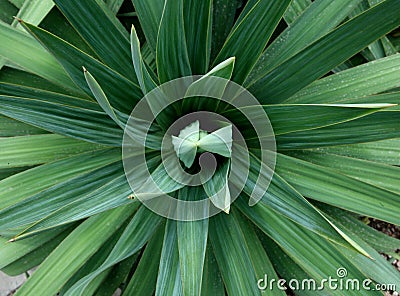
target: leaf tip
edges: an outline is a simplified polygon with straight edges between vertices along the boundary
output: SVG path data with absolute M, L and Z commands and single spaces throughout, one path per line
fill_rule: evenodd
M 23 20 L 16 16 L 14 16 L 12 17 L 20 23 L 23 23 Z
M 85 74 L 86 73 L 88 72 L 86 68 L 83 66 L 82 67 L 82 68 Z

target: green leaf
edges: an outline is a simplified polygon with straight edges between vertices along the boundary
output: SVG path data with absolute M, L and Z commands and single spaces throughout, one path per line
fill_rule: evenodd
M 133 63 L 137 78 L 143 94 L 146 94 L 156 87 L 158 86 L 153 80 L 142 57 L 140 46 L 140 42 L 135 29 L 132 25 L 131 34 L 131 50 Z
M 21 122 L 4 116 L 0 116 L 0 137 L 6 137 L 21 136 L 34 135 L 46 133 L 43 130 L 27 124 Z
M 287 11 L 285 13 L 284 18 L 287 24 L 290 25 L 309 7 L 312 3 L 312 0 L 293 0 L 288 7 Z
M 18 168 L 13 167 L 15 168 L 0 169 L 0 180 L 2 180 L 16 174 L 24 171 L 31 168 L 32 167 L 16 167 Z
M 122 118 L 122 121 L 114 109 L 111 105 L 107 97 L 101 87 L 92 75 L 84 68 L 83 68 L 86 81 L 89 87 L 97 101 L 100 106 L 109 117 L 118 125 L 123 129 L 125 128 L 125 125 Z
M 124 225 L 117 230 L 96 252 L 96 253 L 87 260 L 72 277 L 70 277 L 66 284 L 65 283 L 59 293 L 62 296 L 81 278 L 92 272 L 98 268 L 101 264 L 107 257 L 111 251 L 114 245 L 118 240 L 124 229 L 129 221 L 125 221 Z M 106 275 L 112 270 L 108 269 L 100 275 L 97 279 Z
M 89 284 L 93 280 L 103 271 L 129 257 L 139 251 L 146 243 L 158 227 L 161 221 L 161 217 L 153 213 L 142 206 L 136 213 L 116 244 L 108 257 L 96 271 L 86 276 L 76 283 L 66 294 L 67 296 L 74 295 L 82 295 Z M 117 209 L 123 209 L 126 207 L 121 207 Z
M 0 55 L 10 60 L 14 63 L 17 64 L 25 70 L 35 74 L 63 87 L 74 89 L 76 86 L 67 75 L 64 70 L 58 63 L 56 59 L 49 53 L 35 40 L 28 35 L 0 21 L 0 44 L 7 44 L 7 46 L 0 46 Z
M 183 291 L 180 267 L 178 247 L 177 226 L 177 221 L 170 219 L 166 222 L 164 238 L 159 267 L 155 295 L 158 296 L 164 295 L 166 296 L 170 295 L 179 296 L 184 295 Z
M 210 243 L 208 243 L 206 253 L 203 271 L 203 276 L 201 292 L 202 290 L 202 296 L 214 295 L 217 296 L 226 296 L 225 292 L 224 285 L 214 254 Z
M 232 151 L 232 146 L 233 138 L 232 133 L 233 133 L 231 124 L 228 125 L 217 130 L 204 136 L 199 138 L 198 145 L 199 149 L 220 155 L 226 157 L 231 157 Z
M 186 91 L 185 97 L 182 103 L 182 108 L 185 112 L 192 111 L 190 112 L 205 110 L 218 110 L 219 101 L 211 103 L 204 97 L 196 97 L 195 95 L 200 93 L 206 95 L 209 90 L 211 97 L 222 97 L 226 89 L 228 82 L 232 76 L 235 62 L 235 58 L 233 57 L 220 63 L 199 79 L 190 84 Z M 213 79 L 209 77 L 219 77 L 224 79 Z
M 249 196 L 253 195 L 257 182 L 264 182 L 257 179 L 260 171 L 261 165 L 263 171 L 273 176 L 267 190 L 259 201 L 254 202 L 250 199 L 249 204 L 253 207 L 254 213 L 250 212 L 247 216 L 253 219 L 257 212 L 262 213 L 267 209 L 271 209 L 277 213 L 284 216 L 305 228 L 327 239 L 346 247 L 353 248 L 367 256 L 369 255 L 363 250 L 348 237 L 343 235 L 340 229 L 336 227 L 333 221 L 329 220 L 315 207 L 309 202 L 294 188 L 283 179 L 278 173 L 274 172 L 259 161 L 252 153 L 250 156 L 250 169 L 243 192 Z M 244 168 L 238 168 L 232 171 L 232 182 L 238 186 L 239 185 L 236 180 L 240 180 L 240 173 L 237 172 Z
M 281 278 L 285 279 L 289 283 L 293 279 L 297 279 L 300 284 L 304 280 L 308 280 L 313 278 L 307 273 L 286 254 L 274 241 L 264 234 L 262 233 L 260 236 L 265 249 L 266 249 L 274 266 L 276 270 L 279 274 Z M 326 288 L 322 291 L 312 290 L 300 290 L 296 290 L 296 295 L 303 296 L 326 296 L 327 294 Z M 265 285 L 265 282 L 261 283 Z M 331 293 L 327 295 L 333 295 Z
M 40 248 L 45 244 L 58 236 L 63 233 L 68 234 L 68 230 L 67 229 L 71 226 L 65 226 L 43 232 L 35 236 L 29 237 L 24 240 L 16 241 L 11 243 L 8 238 L 0 237 L 0 250 L 1 258 L 0 269 L 3 270 L 3 268 L 19 260 L 25 256 L 31 253 Z
M 177 221 L 177 239 L 178 243 L 179 257 L 183 295 L 201 295 L 202 280 L 204 265 L 208 234 L 208 218 L 196 221 Z M 200 200 L 200 196 L 205 195 L 201 187 L 193 188 L 185 187 L 179 191 L 178 199 L 187 201 Z M 187 209 L 185 206 L 185 211 L 191 211 L 196 212 L 196 207 L 194 204 L 192 209 Z M 207 217 L 207 212 L 203 215 Z M 190 214 L 185 216 L 190 218 Z
M 121 149 L 112 150 L 108 149 L 107 150 L 95 152 L 90 152 L 36 167 L 22 172 L 0 181 L 0 188 L 2 188 L 0 195 L 0 209 L 3 209 L 26 199 L 54 185 L 85 174 L 98 168 L 119 160 L 121 157 Z
M 197 150 L 201 151 L 205 151 L 218 154 L 225 157 L 230 157 L 232 152 L 232 126 L 230 125 L 219 129 L 209 134 L 199 129 L 199 121 L 195 121 L 180 131 L 178 137 L 172 135 L 172 142 L 175 151 L 180 160 L 184 163 L 188 169 L 192 166 L 196 156 Z
M 263 50 L 283 15 L 291 0 L 283 0 L 281 1 L 265 1 L 249 2 L 243 11 L 244 15 L 239 18 L 239 22 L 234 27 L 214 62 L 215 65 L 230 57 L 236 57 L 235 71 L 233 77 L 234 82 L 241 83 L 245 80 L 259 58 Z
M 83 38 L 71 24 L 57 7 L 47 15 L 45 19 L 41 22 L 40 27 L 47 31 L 48 31 L 64 40 L 69 43 L 73 45 L 94 58 L 99 59 L 99 58 L 96 54 L 92 48 Z
M 348 278 L 363 280 L 365 279 L 364 275 L 354 266 L 352 262 L 338 252 L 336 248 L 332 247 L 331 243 L 312 232 L 296 224 L 285 217 L 272 211 L 273 210 L 267 209 L 262 213 L 249 208 L 245 207 L 245 203 L 242 199 L 238 199 L 239 209 L 261 229 L 266 234 L 274 240 L 284 251 L 294 261 L 313 278 L 320 281 L 336 274 L 337 269 L 344 266 L 348 272 Z M 360 291 L 354 291 L 348 290 L 345 295 L 351 295 L 358 296 Z M 333 290 L 328 291 L 334 295 L 342 295 L 342 290 L 335 294 Z
M 318 204 L 318 207 L 322 209 L 326 213 L 332 216 L 334 216 L 336 221 L 337 221 L 344 227 L 349 231 L 356 234 L 362 234 L 362 239 L 379 252 L 384 253 L 392 252 L 400 247 L 400 242 L 399 238 L 392 237 L 387 234 L 377 230 L 361 221 L 354 215 L 348 212 L 342 210 L 338 208 L 330 206 L 326 204 Z
M 183 11 L 184 5 L 183 0 L 165 0 L 165 4 L 158 33 L 156 57 L 158 74 L 159 79 L 161 84 L 177 78 L 191 75 L 191 69 L 187 49 L 187 45 L 185 35 Z
M 8 2 L 9 2 L 18 8 L 21 8 L 25 0 L 8 0 Z
M 179 133 L 178 137 L 172 135 L 172 142 L 175 151 L 178 157 L 184 164 L 189 169 L 194 163 L 198 147 L 198 143 L 200 136 L 199 121 L 195 121 L 187 126 L 183 129 Z
M 245 84 L 249 85 L 261 78 L 273 69 L 281 64 L 289 58 L 293 56 L 310 44 L 326 34 L 340 23 L 353 10 L 360 0 L 348 0 L 330 1 L 318 0 L 309 5 L 309 1 L 299 1 L 293 2 L 289 7 L 293 10 L 297 5 L 302 7 L 307 8 L 298 18 L 269 45 L 260 58 Z
M 357 213 L 389 222 L 395 224 L 400 224 L 399 216 L 392 210 L 400 206 L 400 202 L 397 194 L 376 187 L 346 176 L 331 169 L 323 167 L 301 160 L 279 154 L 278 155 L 276 171 L 291 184 L 302 194 L 312 199 L 320 201 L 344 209 Z
M 163 11 L 165 4 L 165 0 L 150 0 L 146 1 L 138 0 L 132 0 L 134 6 L 140 22 L 143 31 L 147 41 L 153 53 L 157 52 L 156 51 L 157 45 L 157 39 Z
M 212 0 L 196 1 L 184 0 L 183 4 L 185 32 L 188 55 L 192 71 L 194 75 L 204 74 L 208 69 L 210 59 L 212 28 Z
M 47 134 L 43 135 L 23 136 L 18 137 L 0 138 L 0 145 L 2 148 L 0 151 L 0 168 L 31 166 L 61 159 L 78 154 L 81 154 L 85 152 L 98 150 L 106 148 L 104 146 L 96 145 L 89 143 L 80 141 L 53 134 Z
M 388 190 L 400 195 L 400 168 L 395 166 L 391 166 L 363 160 L 360 160 L 353 158 L 314 151 L 299 151 L 294 153 L 290 153 L 291 156 L 313 163 L 317 165 L 327 167 L 335 170 L 335 171 L 382 189 Z
M 114 267 L 110 268 L 107 277 L 103 280 L 101 282 L 96 291 L 96 295 L 101 296 L 106 296 L 113 295 L 118 288 L 124 284 L 129 274 L 137 259 L 138 255 L 134 255 L 130 257 L 115 265 Z
M 362 97 L 362 101 L 365 103 L 377 103 L 390 102 L 397 105 L 383 110 L 381 111 L 399 111 L 400 109 L 400 92 L 386 92 L 388 93 L 384 93 L 366 96 Z M 360 98 L 348 98 L 342 101 L 347 104 L 347 103 L 360 102 Z
M 105 0 L 105 2 L 111 11 L 115 14 L 117 14 L 121 7 L 124 1 L 125 0 Z
M 136 185 L 135 197 L 143 200 L 152 198 L 157 197 L 166 193 L 171 193 L 176 191 L 184 187 L 185 185 L 181 183 L 176 181 L 169 176 L 178 176 L 182 169 L 177 161 L 175 154 L 169 153 L 163 160 L 163 162 L 159 163 L 153 167 L 147 168 L 151 172 L 150 176 L 144 175 L 141 184 Z M 165 164 L 170 163 L 168 173 L 164 164 Z
M 253 224 L 245 217 L 236 210 L 232 213 L 236 218 L 240 226 L 240 229 L 243 235 L 245 244 L 251 259 L 257 279 L 263 279 L 267 274 L 269 280 L 275 279 L 276 281 L 279 280 L 279 276 L 276 273 L 274 268 L 272 264 L 257 235 L 254 228 Z M 286 295 L 284 291 L 279 290 L 273 293 L 278 296 Z
M 373 142 L 356 144 L 348 145 L 336 146 L 330 147 L 318 148 L 318 151 L 333 154 L 356 158 L 377 162 L 391 165 L 395 165 L 400 166 L 400 139 L 399 138 L 395 139 L 392 139 Z
M 131 295 L 154 295 L 155 288 L 157 279 L 157 275 L 160 262 L 158 259 L 161 255 L 161 251 L 163 243 L 162 239 L 164 234 L 164 230 L 161 226 L 159 229 L 152 237 L 149 241 L 137 266 L 134 273 L 122 295 L 130 296 Z
M 400 86 L 398 75 L 400 68 L 400 53 L 392 56 L 355 67 L 338 73 L 316 81 L 300 91 L 290 98 L 285 101 L 285 103 L 318 104 L 345 102 L 352 98 L 354 102 L 363 103 L 364 96 L 380 93 L 396 87 Z
M 52 53 L 78 86 L 88 94 L 91 95 L 91 91 L 83 77 L 82 66 L 86 67 L 95 77 L 104 90 L 106 94 L 110 99 L 113 106 L 120 111 L 125 111 L 130 113 L 133 106 L 141 97 L 140 87 L 135 84 L 121 75 L 82 51 L 56 36 L 40 28 L 31 25 L 27 23 L 22 23 L 29 33 L 42 43 L 48 51 Z
M 236 9 L 237 11 L 239 1 L 235 0 L 212 0 L 212 21 L 211 44 L 211 61 L 213 61 L 222 47 L 235 21 Z
M 10 229 L 31 224 L 36 222 L 47 216 L 62 207 L 99 188 L 108 182 L 114 179 L 116 175 L 121 173 L 122 165 L 113 163 L 86 174 L 57 184 L 32 196 L 25 196 L 24 200 L 0 211 L 0 217 L 1 223 L 0 230 Z M 70 221 L 64 220 L 62 222 L 68 223 Z
M 64 196 L 65 200 L 63 200 L 61 205 L 57 208 L 52 210 L 52 206 L 46 206 L 47 213 L 39 220 L 19 235 L 24 236 L 30 235 L 44 230 L 92 216 L 105 211 L 125 205 L 134 203 L 133 207 L 139 207 L 139 202 L 133 202 L 128 198 L 132 191 L 129 185 L 126 181 L 125 175 L 120 172 L 119 174 L 115 174 L 111 180 L 109 179 L 102 180 L 103 185 L 99 185 L 87 190 L 81 194 L 76 193 L 73 199 L 62 194 L 59 196 Z M 49 200 L 53 200 L 54 204 L 57 202 L 52 194 L 47 192 Z M 94 172 L 90 175 L 85 178 L 89 179 Z M 65 188 L 67 188 L 71 184 L 66 184 Z M 32 216 L 28 214 L 25 219 Z M 74 192 L 71 188 L 70 194 Z M 93 185 L 98 182 L 93 181 Z M 105 180 L 108 182 L 104 184 Z
M 0 96 L 2 103 L 0 107 L 0 114 L 10 117 L 43 129 L 52 132 L 74 138 L 94 143 L 103 144 L 111 146 L 120 146 L 122 141 L 122 131 L 106 114 L 96 111 L 85 109 L 78 107 L 72 107 L 58 103 L 47 102 L 43 100 L 5 96 Z
M 215 255 L 228 295 L 261 295 L 261 293 L 257 286 L 257 277 L 253 265 L 250 254 L 245 244 L 243 244 L 244 238 L 239 223 L 234 215 L 228 215 L 218 214 L 210 219 L 210 227 L 209 232 L 211 241 Z
M 64 240 L 66 236 L 68 236 L 74 227 L 66 229 L 64 228 L 63 232 L 57 236 L 53 237 L 48 241 L 42 245 L 38 248 L 27 254 L 3 268 L 2 267 L 2 271 L 11 276 L 17 276 L 22 274 L 41 264 L 58 245 Z M 15 252 L 15 249 L 12 250 Z M 12 245 L 14 245 L 15 241 Z
M 387 111 L 388 112 L 379 112 L 351 121 L 335 125 L 313 130 L 291 133 L 283 135 L 278 135 L 276 138 L 278 149 L 283 150 L 303 149 L 350 144 L 378 141 L 387 139 L 400 137 L 400 127 L 399 123 L 400 119 L 400 113 Z
M 11 2 L 7 1 L 2 1 L 0 4 L 0 22 L 11 23 L 13 19 L 11 18 L 16 15 L 18 11 L 17 6 L 18 5 L 13 5 Z
M 379 283 L 390 283 L 395 285 L 396 287 L 400 285 L 400 280 L 398 274 L 398 270 L 393 266 L 374 249 L 366 242 L 360 238 L 359 234 L 350 231 L 343 226 L 339 223 L 344 232 L 351 237 L 374 257 L 374 260 L 371 260 L 354 252 L 353 250 L 348 250 L 341 248 L 337 248 L 342 254 L 350 260 L 355 263 L 355 266 L 358 266 L 360 271 L 366 275 L 366 277 L 370 278 Z M 400 247 L 400 240 L 398 245 Z
M 378 40 L 377 40 L 369 45 L 368 48 L 364 49 L 362 53 L 367 59 L 371 61 L 382 58 L 386 56 L 386 51 L 383 43 L 384 39 L 386 43 L 387 43 L 388 47 L 393 47 L 393 45 L 389 45 L 390 41 L 385 36 Z M 361 1 L 357 8 L 350 14 L 350 17 L 353 17 L 361 13 L 377 3 L 372 3 L 373 1 L 372 1 L 365 0 Z M 371 58 L 367 57 L 367 56 L 371 55 Z M 394 48 L 394 53 L 396 53 L 395 49 Z
M 126 206 L 98 215 L 91 217 L 74 230 L 59 246 L 41 265 L 35 272 L 35 276 L 30 278 L 17 292 L 19 296 L 28 295 L 52 295 L 56 294 L 59 290 L 77 270 L 115 233 L 132 214 L 132 210 L 130 206 Z
M 368 10 L 355 18 L 350 20 L 335 30 L 329 33 L 274 69 L 250 87 L 250 91 L 264 104 L 270 102 L 275 103 L 279 103 L 284 101 L 297 92 L 358 52 L 376 39 L 384 35 L 399 26 L 400 22 L 400 2 L 396 0 L 386 0 Z M 385 15 L 385 18 L 380 18 L 381 15 Z
M 21 84 L 16 84 L 5 82 L 0 82 L 0 89 L 3 95 L 25 98 L 35 99 L 52 103 L 57 103 L 68 106 L 81 108 L 96 111 L 103 111 L 99 105 L 95 102 L 88 99 L 90 97 L 80 97 L 72 96 L 56 92 L 43 89 L 37 87 L 25 86 Z M 31 79 L 35 79 L 32 76 Z
M 122 75 L 128 78 L 134 82 L 137 82 L 130 62 L 131 60 L 129 38 L 126 30 L 103 1 L 92 0 L 82 1 L 76 0 L 66 1 L 54 0 L 57 6 L 60 10 L 83 38 L 91 47 L 103 63 Z M 79 13 L 75 13 L 78 9 Z M 89 20 L 90 25 L 87 24 Z
M 8 67 L 4 67 L 0 72 L 0 90 L 3 91 L 4 90 L 9 91 L 14 87 L 24 87 L 38 90 L 43 91 L 48 91 L 54 93 L 63 94 L 76 97 L 79 97 L 89 101 L 93 99 L 88 95 L 75 86 L 74 89 L 67 89 L 63 87 L 36 75 L 22 70 L 15 69 Z M 31 91 L 31 96 L 35 95 Z
M 307 104 L 281 105 L 277 104 L 275 105 L 264 105 L 263 107 L 267 115 L 271 122 L 275 135 L 280 135 L 298 131 L 303 131 L 316 129 L 341 123 L 356 119 L 378 111 L 384 108 L 392 107 L 394 105 L 386 104 Z M 222 114 L 229 117 L 236 125 L 241 126 L 248 125 L 247 121 L 241 114 L 243 108 L 251 118 L 251 112 L 254 112 L 254 116 L 260 112 L 259 107 L 249 106 L 242 108 L 228 110 Z M 255 136 L 250 134 L 252 137 L 246 136 L 246 140 L 249 140 Z M 243 134 L 246 135 L 246 130 Z

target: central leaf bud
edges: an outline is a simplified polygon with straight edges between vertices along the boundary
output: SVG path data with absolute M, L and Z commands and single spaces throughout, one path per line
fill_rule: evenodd
M 208 152 L 218 154 L 224 157 L 231 157 L 232 151 L 232 144 L 233 140 L 232 133 L 232 125 L 230 124 L 210 133 L 204 130 L 200 129 L 200 125 L 199 121 L 195 121 L 181 130 L 178 136 L 172 136 L 172 142 L 175 151 L 178 157 L 188 169 L 192 166 L 195 160 L 197 153 Z

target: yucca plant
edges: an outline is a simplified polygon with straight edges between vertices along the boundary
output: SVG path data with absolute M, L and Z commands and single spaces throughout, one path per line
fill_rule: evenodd
M 32 24 L 19 15 L 19 24 L 0 23 L 0 54 L 6 66 L 0 73 L 0 269 L 10 275 L 17 275 L 40 265 L 16 295 L 112 295 L 119 287 L 124 295 L 285 295 L 284 289 L 269 283 L 283 278 L 296 295 L 383 295 L 374 284 L 392 284 L 400 288 L 399 273 L 380 253 L 398 258 L 399 241 L 369 227 L 360 218 L 368 216 L 400 226 L 400 110 L 396 105 L 400 100 L 400 58 L 396 34 L 388 34 L 400 26 L 400 0 L 334 0 L 255 0 L 243 1 L 221 0 L 138 0 L 129 1 L 73 0 L 54 0 Z M 205 74 L 184 81 L 185 94 L 198 88 L 205 76 L 223 80 L 222 84 L 205 83 L 202 88 L 221 91 L 221 96 L 229 87 L 229 82 L 247 89 L 256 99 L 269 118 L 275 135 L 269 150 L 269 164 L 264 163 L 259 139 L 255 138 L 251 118 L 243 118 L 244 111 L 252 106 L 236 108 L 233 104 L 197 95 L 179 100 L 163 110 L 149 126 L 151 133 L 144 141 L 146 161 L 153 183 L 178 201 L 211 200 L 210 207 L 225 211 L 203 219 L 167 219 L 147 208 L 146 201 L 157 197 L 143 183 L 139 192 L 153 196 L 142 198 L 134 192 L 122 152 L 128 124 L 132 110 L 154 91 L 176 79 Z M 204 128 L 201 121 L 191 120 L 168 138 L 180 169 L 190 174 L 198 174 L 201 155 L 213 153 L 215 164 L 213 175 L 201 184 L 190 186 L 174 181 L 166 172 L 160 150 L 164 136 L 172 123 L 192 112 L 207 111 L 231 120 L 214 130 Z M 313 279 L 318 283 L 328 278 L 370 280 L 370 289 L 333 288 L 326 281 L 324 290 L 297 288 L 291 280 Z M 234 154 L 235 127 L 247 144 L 248 170 L 233 168 Z M 231 200 L 232 189 L 227 177 L 233 173 L 243 185 L 236 200 Z M 261 199 L 249 204 L 249 198 L 257 187 L 263 189 Z M 155 108 L 163 103 L 161 96 L 153 96 L 149 102 Z M 143 168 L 132 167 L 136 174 Z M 140 130 L 141 124 L 130 127 Z

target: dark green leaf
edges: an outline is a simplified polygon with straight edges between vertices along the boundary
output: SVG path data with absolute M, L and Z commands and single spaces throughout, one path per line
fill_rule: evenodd
M 157 47 L 156 56 L 158 75 L 161 84 L 162 83 L 181 77 L 191 75 L 191 70 L 187 48 L 185 33 L 183 12 L 184 4 L 184 0 L 165 0 L 165 4 L 160 24 L 157 41 Z

